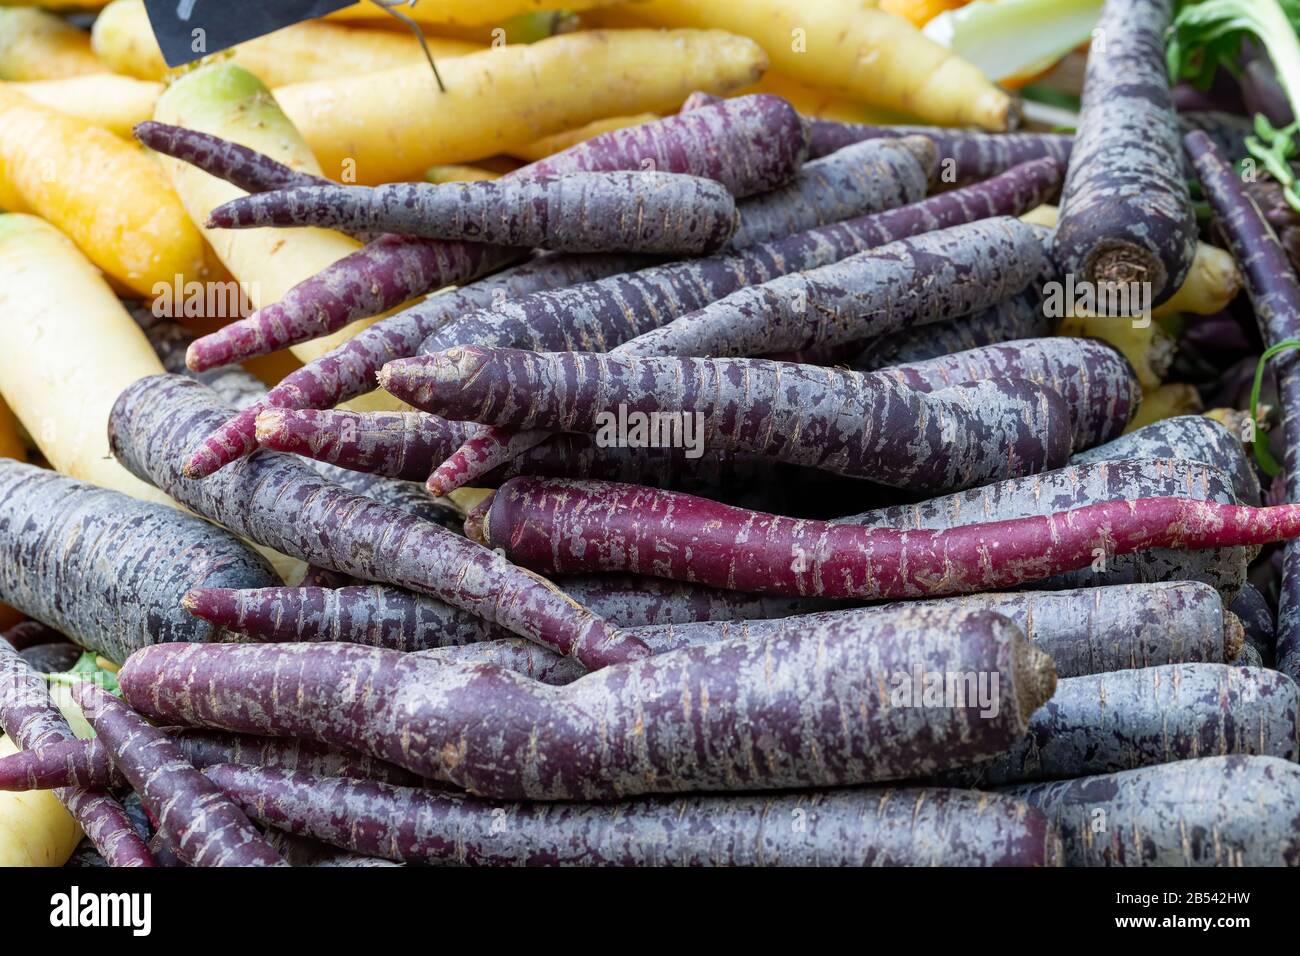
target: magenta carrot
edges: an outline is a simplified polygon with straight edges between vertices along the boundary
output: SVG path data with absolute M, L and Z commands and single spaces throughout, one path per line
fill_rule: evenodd
M 541 578 L 515 567 L 503 558 L 431 522 L 351 492 L 317 475 L 309 465 L 289 456 L 267 451 L 203 481 L 183 477 L 180 465 L 192 444 L 226 418 L 228 413 L 202 384 L 178 376 L 160 375 L 139 380 L 121 394 L 109 419 L 110 447 L 126 468 L 144 480 L 153 482 L 197 512 L 260 543 L 314 564 L 364 579 L 395 584 L 428 593 L 466 611 L 579 658 L 589 669 L 649 653 L 640 642 L 610 627 Z
M 1300 338 L 1296 317 L 1300 310 L 1300 284 L 1283 248 L 1251 199 L 1247 196 L 1233 166 L 1225 161 L 1205 134 L 1193 133 L 1186 138 L 1186 147 L 1232 251 L 1245 276 L 1246 289 L 1268 347 Z M 1292 677 L 1300 677 L 1300 547 L 1289 543 L 1283 554 L 1277 627 L 1276 662 L 1278 669 Z M 1284 351 L 1272 358 L 1284 413 L 1286 496 L 1291 503 L 1300 501 L 1300 379 L 1300 366 L 1294 351 Z
M 889 377 L 911 388 L 926 392 L 992 378 L 1023 378 L 1054 390 L 1064 398 L 1074 418 L 1074 450 L 1083 450 L 1119 437 L 1136 411 L 1141 398 L 1140 386 L 1130 364 L 1117 350 L 1099 340 L 1054 336 L 983 347 L 924 361 L 882 369 L 875 374 Z
M 522 251 L 476 243 L 452 243 L 386 235 L 294 287 L 281 301 L 266 307 L 228 331 L 207 337 L 195 346 L 193 368 L 202 369 L 264 353 L 338 329 L 358 319 L 382 313 L 414 297 L 448 285 L 459 285 L 506 265 Z M 673 117 L 603 134 L 516 172 L 511 177 L 587 172 L 649 169 L 700 176 L 720 182 L 734 196 L 743 197 L 775 188 L 793 177 L 807 154 L 807 133 L 802 120 L 789 104 L 777 97 L 760 95 L 733 99 L 682 117 Z M 373 370 L 364 377 L 367 391 L 373 384 Z M 238 341 L 239 349 L 232 348 L 228 340 Z
M 0 728 L 24 752 L 73 740 L 73 732 L 50 696 L 45 680 L 33 671 L 6 642 L 0 641 Z M 154 866 L 154 861 L 122 806 L 111 796 L 77 787 L 67 787 L 56 790 L 56 795 L 76 820 L 109 865 L 127 867 Z
M 619 251 L 684 256 L 705 254 L 718 250 L 733 236 L 739 221 L 733 196 L 720 184 L 710 179 L 663 172 L 600 172 L 438 184 L 406 183 L 377 186 L 311 186 L 245 196 L 216 207 L 209 213 L 208 228 L 258 228 L 270 226 L 316 226 L 352 232 L 368 231 L 436 239 L 581 252 Z
M 403 785 L 418 785 L 419 779 L 407 771 L 365 755 L 330 747 L 313 741 L 261 737 L 191 729 L 164 728 L 189 763 L 199 769 L 222 762 L 276 768 L 330 776 L 359 777 Z M 100 739 L 80 740 L 68 738 L 0 759 L 0 790 L 17 791 L 73 786 L 91 790 L 108 790 L 130 785 L 115 767 L 108 747 Z
M 926 597 L 1008 588 L 1092 565 L 1097 555 L 1116 556 L 1154 548 L 1215 548 L 1255 546 L 1290 539 L 1300 534 L 1300 505 L 1257 508 L 1170 497 L 1096 503 L 1048 515 L 970 524 L 946 529 L 869 528 L 767 515 L 680 494 L 627 485 L 519 478 L 497 490 L 484 522 L 484 539 L 519 563 L 547 573 L 635 572 L 747 591 L 875 600 Z
M 183 862 L 196 866 L 264 866 L 285 865 L 245 815 L 185 759 L 179 748 L 165 733 L 151 725 L 122 702 L 86 681 L 73 685 L 72 693 L 109 753 L 114 764 L 134 788 Z
M 178 604 L 190 586 L 260 587 L 280 583 L 272 568 L 244 542 L 194 516 L 9 459 L 0 459 L 0 600 L 118 663 L 144 643 L 217 640 L 219 636 L 212 627 L 187 615 Z
M 118 675 L 126 699 L 156 720 L 268 735 L 305 737 L 371 754 L 433 780 L 448 781 L 474 794 L 511 799 L 604 799 L 641 793 L 840 786 L 933 772 L 999 753 L 1020 737 L 1030 714 L 1049 697 L 1055 680 L 1049 659 L 1004 618 L 994 614 L 908 607 L 872 627 L 831 622 L 774 640 L 691 647 L 587 675 L 562 687 L 547 686 L 491 665 L 466 665 L 347 644 L 169 645 L 137 652 Z M 901 706 L 879 687 L 915 670 L 980 674 L 998 682 L 998 701 L 953 696 L 946 706 Z
M 1057 865 L 1059 839 L 1037 813 L 1005 797 L 948 789 L 851 789 L 807 794 L 695 796 L 638 799 L 615 803 L 499 804 L 467 796 L 230 765 L 209 768 L 208 777 L 255 819 L 358 852 L 411 862 L 485 866 L 944 866 Z
M 1185 459 L 1125 459 L 1113 461 L 1082 463 L 1024 478 L 1011 479 L 914 504 L 885 507 L 838 519 L 834 523 L 876 528 L 910 529 L 914 528 L 943 529 L 971 523 L 1049 515 L 1100 502 L 1170 496 L 1239 505 L 1228 476 L 1212 467 Z M 1069 588 L 1148 581 L 1202 581 L 1232 599 L 1245 580 L 1247 568 L 1256 551 L 1248 548 L 1217 548 L 1197 551 L 1156 549 L 1129 555 L 1097 555 L 1087 568 L 1041 580 L 1035 587 Z
M 1045 268 L 1044 248 L 1035 230 L 1016 218 L 1000 217 L 963 224 L 890 243 L 812 270 L 797 272 L 739 290 L 621 346 L 619 354 L 642 355 L 751 356 L 857 342 L 910 326 L 953 318 L 985 309 L 1024 290 Z
M 1059 394 L 1022 380 L 989 381 L 929 394 L 918 393 L 889 379 L 840 370 L 751 359 L 631 358 L 580 353 L 536 353 L 507 349 L 456 348 L 447 352 L 389 363 L 379 377 L 384 388 L 413 405 L 451 417 L 518 429 L 539 428 L 615 435 L 620 408 L 678 425 L 676 434 L 710 448 L 755 454 L 899 487 L 950 490 L 1058 466 L 1068 457 L 1071 441 L 1070 414 Z

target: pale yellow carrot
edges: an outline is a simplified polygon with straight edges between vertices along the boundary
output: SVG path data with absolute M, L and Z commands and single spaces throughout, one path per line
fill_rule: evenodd
M 0 80 L 33 81 L 104 72 L 106 67 L 93 54 L 89 35 L 60 18 L 33 7 L 8 8 L 0 3 Z
M 616 116 L 593 121 L 578 128 L 564 131 L 540 138 L 510 151 L 510 155 L 532 162 L 540 160 L 600 134 L 649 122 L 660 118 L 658 114 L 646 112 L 628 116 Z
M 84 119 L 128 140 L 134 125 L 152 116 L 156 101 L 162 90 L 162 84 L 109 73 L 102 73 L 47 80 L 9 83 L 7 88 L 53 109 Z

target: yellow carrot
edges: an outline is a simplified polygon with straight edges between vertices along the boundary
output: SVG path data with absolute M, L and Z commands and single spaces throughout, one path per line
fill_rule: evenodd
M 649 122 L 660 118 L 658 114 L 646 112 L 633 115 L 612 117 L 596 120 L 580 127 L 545 136 L 510 151 L 511 155 L 531 162 L 540 160 L 600 134 Z
M 51 790 L 38 790 L 23 792 L 0 792 L 0 867 L 57 867 L 65 864 L 83 835 L 80 828 Z M 18 750 L 7 736 L 0 736 L 0 757 L 12 755 Z
M 109 73 L 102 73 L 48 80 L 10 83 L 7 88 L 46 106 L 91 122 L 129 140 L 134 125 L 152 116 L 155 103 L 162 90 L 162 84 Z
M 773 67 L 804 83 L 834 91 L 870 104 L 915 115 L 926 121 L 943 125 L 975 125 L 991 130 L 1006 130 L 1014 118 L 1013 99 L 986 79 L 977 68 L 926 37 L 906 19 L 880 10 L 864 0 L 677 0 L 650 0 L 626 8 L 638 17 L 663 26 L 719 28 L 755 39 L 771 58 Z
M 207 254 L 199 232 L 192 224 L 158 165 L 140 148 L 87 121 L 44 106 L 0 86 L 0 205 L 7 209 L 35 212 L 65 232 L 99 268 L 126 287 L 143 296 L 151 296 L 157 283 L 172 283 L 177 275 L 200 280 L 208 274 Z
M 1152 390 L 1161 386 L 1173 360 L 1175 348 L 1174 340 L 1153 321 L 1142 322 L 1122 317 L 1076 315 L 1063 318 L 1057 334 L 1068 336 L 1097 338 L 1107 342 L 1123 353 L 1133 367 L 1139 382 L 1144 389 Z
M 468 165 L 442 165 L 430 167 L 426 172 L 425 179 L 429 182 L 437 184 L 455 182 L 468 182 L 492 180 L 498 178 L 501 174 L 478 166 Z
M 61 19 L 38 9 L 21 7 L 9 9 L 0 4 L 0 80 L 33 81 L 104 72 L 105 67 L 92 52 L 89 36 Z
M 542 11 L 559 10 L 575 12 L 616 4 L 622 0 L 418 0 L 411 6 L 402 5 L 401 10 L 419 23 L 436 27 L 440 25 L 465 26 L 498 25 L 516 16 Z M 331 19 L 359 22 L 392 22 L 393 18 L 375 3 L 363 2 L 330 14 Z
M 774 70 L 769 70 L 757 83 L 739 92 L 743 94 L 752 93 L 770 93 L 788 100 L 801 114 L 834 121 L 875 125 L 899 123 L 916 123 L 916 117 L 853 99 L 823 87 L 814 87 Z
M 108 448 L 105 423 L 119 392 L 139 378 L 164 371 L 146 338 L 99 272 L 68 238 L 44 220 L 24 214 L 0 214 L 0 323 L 4 345 L 0 350 L 0 393 L 48 460 L 59 472 L 148 500 L 168 502 L 167 496 L 133 477 L 112 458 Z
M 353 28 L 307 20 L 217 53 L 222 60 L 229 60 L 257 75 L 266 85 L 270 86 L 370 72 L 426 61 L 415 37 L 408 33 Z M 143 0 L 114 0 L 97 17 L 91 39 L 96 55 L 114 70 L 143 80 L 158 80 L 176 72 L 167 67 L 148 20 Z M 427 41 L 432 55 L 437 58 L 453 57 L 481 49 L 483 45 L 460 40 L 428 36 Z
M 1213 315 L 1225 309 L 1241 290 L 1243 280 L 1234 258 L 1227 251 L 1203 242 L 1198 242 L 1191 269 L 1174 296 L 1152 311 L 1153 318 L 1163 318 L 1183 313 Z M 1052 228 L 1057 225 L 1058 207 L 1043 204 L 1021 217 L 1024 221 Z
M 447 60 L 438 65 L 447 90 L 440 93 L 426 64 L 277 88 L 275 96 L 330 177 L 363 183 L 418 180 L 429 166 L 467 162 L 520 148 L 541 137 L 581 126 L 596 119 L 644 111 L 674 111 L 694 89 L 723 94 L 753 82 L 766 68 L 767 58 L 751 40 L 717 31 L 631 30 L 564 34 L 527 45 L 510 45 Z
M 0 458 L 8 458 L 23 461 L 28 461 L 26 445 L 20 434 L 18 422 L 12 411 L 0 397 Z

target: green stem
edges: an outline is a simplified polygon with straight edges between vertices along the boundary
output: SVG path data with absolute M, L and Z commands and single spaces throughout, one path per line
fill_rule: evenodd
M 1257 366 L 1251 391 L 1250 406 L 1250 416 L 1256 424 L 1252 446 L 1257 463 L 1267 476 L 1271 478 L 1281 473 L 1282 467 L 1271 454 L 1267 440 L 1258 426 L 1258 405 L 1266 363 L 1277 354 L 1290 349 L 1300 349 L 1300 340 L 1290 339 L 1278 343 L 1265 351 L 1261 356 Z

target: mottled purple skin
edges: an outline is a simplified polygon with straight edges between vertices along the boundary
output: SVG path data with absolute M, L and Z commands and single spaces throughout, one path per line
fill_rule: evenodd
M 1179 496 L 1234 505 L 1237 501 L 1226 476 L 1210 466 L 1182 459 L 1122 459 L 1075 465 L 1026 478 L 1013 479 L 919 503 L 881 508 L 839 519 L 835 522 L 875 528 L 951 528 L 974 523 L 1057 513 L 1093 503 L 1163 496 Z M 1036 586 L 1054 589 L 1160 581 L 1202 581 L 1231 599 L 1241 587 L 1253 552 L 1245 549 L 1217 549 L 1209 551 L 1161 550 L 1148 553 L 1108 556 L 1103 570 L 1094 571 L 1091 566 L 1039 582 Z
M 1272 666 L 1276 647 L 1276 625 L 1272 608 L 1261 592 L 1252 583 L 1246 582 L 1228 609 L 1242 622 L 1244 641 L 1257 652 L 1265 665 Z
M 38 621 L 29 620 L 20 622 L 6 630 L 0 636 L 16 650 L 23 651 L 29 648 L 41 645 L 55 643 L 66 643 L 69 639 L 58 631 Z
M 199 769 L 221 763 L 278 768 L 327 776 L 358 777 L 399 785 L 418 785 L 421 779 L 407 771 L 359 753 L 341 750 L 308 740 L 290 740 L 222 733 L 214 731 L 163 728 L 190 764 Z M 73 786 L 89 790 L 117 790 L 131 785 L 114 765 L 109 748 L 99 739 L 80 740 L 70 738 L 0 758 L 0 790 L 21 791 Z
M 1173 106 L 1165 54 L 1165 33 L 1170 23 L 1173 0 L 1107 0 L 1097 31 L 1105 42 L 1093 45 L 1089 56 L 1078 128 L 1063 190 L 1054 242 L 1055 259 L 1061 271 L 1085 282 L 1150 283 L 1151 305 L 1160 305 L 1180 287 L 1191 266 L 1197 242 L 1197 225 L 1185 177 L 1179 130 Z
M 807 154 L 807 134 L 801 118 L 784 100 L 769 96 L 742 97 L 695 111 L 689 118 L 673 117 L 603 134 L 508 175 L 512 177 L 645 169 L 704 176 L 722 183 L 733 196 L 742 197 L 774 188 L 793 177 Z M 238 341 L 243 357 L 269 352 L 338 329 L 353 321 L 391 309 L 413 297 L 447 285 L 461 285 L 508 263 L 522 251 L 471 243 L 453 243 L 389 236 L 378 240 L 295 287 L 285 298 L 206 341 L 213 349 L 211 356 L 195 347 L 195 368 L 240 361 L 240 354 L 225 339 Z M 363 376 L 364 392 L 373 387 L 373 375 L 381 361 Z
M 1105 586 L 1057 592 L 1007 592 L 934 599 L 926 605 L 930 610 L 990 611 L 1004 616 L 1023 631 L 1028 639 L 1052 657 L 1058 676 L 1067 677 L 1184 662 L 1224 663 L 1237 657 L 1242 636 L 1213 588 L 1194 582 Z M 707 620 L 636 627 L 632 630 L 655 654 L 727 640 L 755 641 L 798 632 L 824 621 L 863 622 L 865 626 L 897 612 L 901 605 L 874 605 L 869 607 L 804 613 L 812 607 L 799 607 L 796 616 L 742 620 Z M 522 640 L 510 638 L 424 651 L 431 656 L 447 660 L 491 662 L 547 683 L 566 684 L 583 674 L 573 662 Z
M 257 440 L 265 448 L 292 453 L 348 469 L 414 481 L 423 479 L 468 437 L 472 426 L 425 413 L 358 413 L 339 410 L 270 409 L 259 414 Z M 601 447 L 590 435 L 561 434 L 485 476 L 484 484 L 492 487 L 521 474 L 622 481 L 683 490 L 733 502 L 763 500 L 778 506 L 786 496 L 774 463 L 757 457 L 709 451 L 696 458 L 687 457 L 684 449 Z M 427 508 L 434 502 L 421 488 L 412 493 L 422 495 Z
M 1278 240 L 1244 190 L 1234 167 L 1223 159 L 1205 133 L 1191 133 L 1186 140 L 1187 150 L 1228 244 L 1244 276 L 1246 290 L 1267 347 L 1300 337 L 1300 285 Z M 1282 409 L 1282 429 L 1285 451 L 1283 460 L 1287 501 L 1300 503 L 1300 365 L 1295 351 L 1285 351 L 1271 359 Z M 1294 678 L 1300 677 L 1300 544 L 1290 543 L 1283 552 L 1275 654 L 1276 668 Z
M 907 329 L 872 339 L 860 353 L 836 364 L 846 364 L 858 371 L 875 371 L 889 366 L 922 361 L 972 349 L 1019 339 L 1036 338 L 1051 334 L 1053 323 L 1044 313 L 1036 292 L 1027 291 L 978 313 L 946 321 Z
M 722 100 L 652 122 L 613 131 L 592 138 L 525 167 L 530 175 L 553 175 L 562 173 L 624 169 L 646 169 L 695 175 L 721 182 L 737 199 L 769 191 L 792 179 L 808 156 L 808 132 L 806 123 L 785 99 L 765 93 Z
M 810 118 L 810 157 L 823 157 L 848 148 L 857 143 L 887 138 L 921 136 L 930 139 L 937 149 L 938 161 L 937 174 L 941 183 L 963 185 L 989 178 L 1021 163 L 1041 158 L 1051 158 L 1065 166 L 1069 160 L 1074 137 L 1067 134 L 1030 132 L 993 134 L 931 126 L 876 126 Z
M 499 804 L 471 797 L 243 767 L 210 767 L 208 776 L 255 819 L 362 853 L 410 862 L 490 866 L 1027 866 L 1059 865 L 1059 839 L 1039 814 L 1007 798 L 939 788 L 834 790 L 804 794 L 698 796 L 643 798 L 614 803 Z
M 884 140 L 858 144 L 805 165 L 789 184 L 738 203 L 739 227 L 727 243 L 728 250 L 738 250 L 821 226 L 917 202 L 924 198 L 937 160 L 933 143 L 921 136 L 898 140 Z
M 868 249 L 911 236 L 995 216 L 1020 214 L 1056 190 L 1061 170 L 1054 160 L 1044 159 L 1021 165 L 988 181 L 888 211 L 813 230 L 744 251 L 740 256 L 671 265 L 661 270 L 644 270 L 622 286 L 604 282 L 574 289 L 570 294 L 532 297 L 511 310 L 473 319 L 446 335 L 429 337 L 419 351 L 432 352 L 465 342 L 521 345 L 542 350 L 604 351 L 747 286 L 791 273 L 816 268 Z M 436 494 L 445 494 L 480 477 L 545 440 L 543 432 L 516 434 L 492 427 L 473 437 L 432 475 L 428 485 Z M 597 334 L 610 343 L 599 348 L 593 340 Z
M 255 419 L 264 407 L 326 408 L 374 390 L 377 370 L 390 359 L 415 355 L 424 338 L 459 315 L 516 297 L 641 268 L 649 261 L 644 257 L 611 254 L 587 256 L 548 254 L 432 297 L 380 321 L 318 359 L 288 375 L 266 395 L 264 401 L 242 411 L 208 436 L 187 464 L 187 473 L 201 478 L 256 449 Z
M 115 697 L 84 681 L 72 686 L 72 694 L 111 756 L 112 762 L 133 787 L 181 859 L 192 866 L 266 866 L 285 865 L 244 814 L 187 761 L 177 745 L 166 733 L 150 724 Z
M 1300 765 L 1276 757 L 1231 755 L 1188 760 L 1073 780 L 1014 786 L 1004 792 L 1043 810 L 1062 831 L 1066 866 L 1149 867 L 1300 866 Z M 1100 820 L 1106 829 L 1096 829 Z
M 33 671 L 7 643 L 0 641 L 0 728 L 22 751 L 35 750 L 75 739 L 72 730 L 51 698 L 45 680 Z M 60 788 L 54 794 L 69 811 L 102 856 L 110 865 L 126 867 L 153 866 L 154 862 L 144 842 L 135 830 L 131 820 L 118 802 L 108 795 L 79 788 Z
M 979 764 L 940 775 L 944 784 L 985 788 L 1016 783 L 1106 774 L 1181 760 L 1233 754 L 1277 757 L 1294 762 L 1300 757 L 1300 690 L 1290 678 L 1275 671 L 1210 663 L 1186 663 L 1061 679 L 1051 699 L 1031 717 L 1028 734 L 1005 754 Z
M 1204 463 L 1219 471 L 1230 479 L 1233 492 L 1241 503 L 1255 506 L 1261 503 L 1261 491 L 1253 462 L 1239 439 L 1221 423 L 1201 415 L 1186 415 L 1164 419 L 1141 428 L 1107 443 L 1075 454 L 1071 459 L 1071 464 L 1087 464 L 1127 458 L 1175 458 Z
M 563 687 L 549 687 L 495 666 L 448 663 L 427 657 L 342 644 L 173 646 L 138 652 L 118 676 L 131 704 L 158 720 L 273 735 L 304 737 L 355 749 L 476 794 L 507 799 L 605 799 L 653 792 L 730 791 L 849 785 L 938 771 L 999 753 L 1022 735 L 1030 713 L 1049 696 L 1054 680 L 1049 658 L 1031 646 L 1006 619 L 982 611 L 955 615 L 913 608 L 874 628 L 830 623 L 779 640 L 694 647 L 591 674 Z M 892 706 L 880 683 L 917 667 L 933 671 L 998 674 L 998 706 Z
M 191 515 L 12 460 L 0 458 L 0 600 L 66 634 L 78 643 L 118 663 L 147 643 L 216 640 L 219 636 L 211 626 L 186 615 L 178 603 L 191 586 L 265 587 L 279 582 L 278 576 L 260 556 L 237 538 Z
M 890 243 L 811 270 L 788 274 L 764 283 L 748 286 L 622 345 L 618 353 L 635 355 L 750 356 L 852 343 L 919 324 L 946 320 L 980 311 L 1023 291 L 1044 268 L 1043 248 L 1034 229 L 1012 217 L 1000 217 L 963 224 Z
M 636 357 L 582 353 L 544 353 L 465 347 L 390 363 L 379 373 L 382 387 L 414 406 L 458 420 L 469 420 L 516 430 L 542 429 L 598 434 L 605 414 L 618 414 L 621 406 L 630 412 L 692 412 L 704 448 L 755 455 L 914 490 L 950 490 L 1059 466 L 1070 454 L 1072 422 L 1064 400 L 1054 392 L 1022 380 L 989 381 L 923 395 L 888 379 L 842 370 L 761 360 Z
M 638 641 L 610 627 L 541 578 L 515 567 L 498 555 L 431 522 L 347 490 L 319 476 L 310 466 L 291 456 L 264 451 L 202 481 L 183 477 L 180 465 L 194 442 L 228 417 L 228 412 L 202 384 L 178 376 L 158 375 L 140 380 L 121 393 L 109 418 L 109 441 L 114 454 L 131 473 L 160 487 L 197 512 L 250 539 L 313 564 L 366 580 L 390 583 L 428 593 L 459 608 L 576 657 L 591 669 L 649 653 Z
M 1102 501 L 1055 513 L 961 525 L 945 529 L 865 528 L 851 524 L 787 518 L 730 506 L 675 492 L 601 482 L 520 478 L 503 485 L 489 500 L 482 526 L 482 539 L 520 564 L 547 573 L 631 572 L 752 592 L 874 600 L 919 598 L 1006 589 L 1088 568 L 1098 560 L 1154 549 L 1251 548 L 1300 535 L 1300 505 L 1252 508 L 1178 495 Z
M 915 363 L 893 366 L 876 372 L 919 391 L 929 392 L 965 383 L 995 378 L 1022 378 L 1054 390 L 1064 398 L 1073 416 L 1073 449 L 1083 450 L 1119 437 L 1135 413 L 1141 398 L 1141 388 L 1130 364 L 1116 349 L 1099 340 L 1054 336 L 993 345 Z
M 578 253 L 617 251 L 682 256 L 713 253 L 729 242 L 739 223 L 735 200 L 725 187 L 713 180 L 673 173 L 623 171 L 540 176 L 439 184 L 401 183 L 376 186 L 310 186 L 240 197 L 210 210 L 208 228 L 246 228 L 315 226 L 353 232 L 360 230 L 433 239 L 538 248 Z
M 308 587 L 243 590 L 221 589 L 198 589 L 186 595 L 183 605 L 194 615 L 249 637 L 269 642 L 346 642 L 403 651 L 418 651 L 432 647 L 512 637 L 508 630 L 426 595 L 384 585 L 361 585 L 332 588 Z
M 1220 111 L 1189 111 L 1178 114 L 1180 131 L 1184 137 L 1196 131 L 1202 132 L 1208 136 L 1216 149 L 1224 156 L 1233 162 L 1247 157 L 1249 153 L 1245 145 L 1246 139 L 1254 134 L 1253 120 L 1240 114 Z
M 137 834 L 142 841 L 149 841 L 154 831 L 137 793 L 129 792 L 120 801 L 122 809 L 130 820 Z M 83 838 L 65 865 L 67 867 L 87 867 L 104 868 L 110 866 L 89 838 Z M 155 857 L 154 861 L 155 865 L 164 865 Z
M 295 170 L 262 153 L 207 133 L 153 121 L 143 121 L 133 128 L 134 137 L 150 149 L 187 163 L 251 193 L 302 186 L 330 184 L 329 179 Z
M 268 827 L 264 831 L 265 838 L 291 866 L 331 868 L 348 867 L 393 867 L 403 865 L 383 858 L 364 856 L 334 847 L 308 837 L 303 837 Z
M 384 585 L 322 587 L 305 585 L 299 587 L 242 590 L 200 589 L 189 593 L 182 602 L 189 611 L 219 626 L 258 640 L 274 642 L 309 641 L 346 642 L 410 652 L 512 637 L 508 632 L 426 595 Z M 611 575 L 566 578 L 557 583 L 568 595 L 616 626 L 635 629 L 652 624 L 776 617 L 805 613 L 835 606 L 831 601 L 745 594 L 656 579 Z M 661 652 L 661 644 L 652 644 L 650 649 Z

